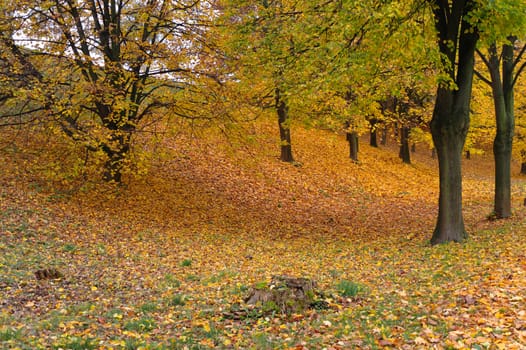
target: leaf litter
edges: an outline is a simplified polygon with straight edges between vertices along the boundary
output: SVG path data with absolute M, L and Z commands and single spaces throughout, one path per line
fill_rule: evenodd
M 430 247 L 428 240 L 434 224 L 438 183 L 436 164 L 424 151 L 415 154 L 416 162 L 410 166 L 399 163 L 394 149 L 362 148 L 359 165 L 348 161 L 344 137 L 313 130 L 295 129 L 294 155 L 301 163 L 296 166 L 278 162 L 272 124 L 256 123 L 257 145 L 226 146 L 224 140 L 211 136 L 194 140 L 182 136 L 165 142 L 175 149 L 171 158 L 155 164 L 144 178 L 130 178 L 126 187 L 115 190 L 102 186 L 58 199 L 33 176 L 26 176 L 13 156 L 6 155 L 0 189 L 0 344 L 6 348 L 35 349 L 145 349 L 256 348 L 309 349 L 384 348 L 523 349 L 526 345 L 526 269 L 524 208 L 520 206 L 524 192 L 524 179 L 514 178 L 514 218 L 495 222 L 485 220 L 492 206 L 491 158 L 481 156 L 464 163 L 465 218 L 470 237 L 467 243 Z M 312 278 L 325 293 L 326 309 L 310 309 L 301 314 L 261 313 L 242 304 L 251 286 L 270 281 L 275 274 Z M 344 280 L 360 285 L 360 294 L 356 298 L 344 297 L 337 287 Z M 53 278 L 35 279 L 35 271 L 61 271 Z

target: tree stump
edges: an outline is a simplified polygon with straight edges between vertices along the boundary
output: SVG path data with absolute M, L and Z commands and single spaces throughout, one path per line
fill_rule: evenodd
M 245 302 L 250 305 L 260 306 L 264 312 L 274 311 L 287 314 L 296 313 L 301 313 L 314 304 L 316 292 L 316 282 L 310 279 L 286 276 L 273 276 L 269 284 L 263 287 L 259 286 L 253 287 L 250 291 L 249 295 L 245 298 Z
M 35 278 L 38 280 L 44 280 L 59 279 L 63 277 L 63 275 L 61 272 L 54 268 L 45 268 L 47 269 L 42 269 L 34 271 Z

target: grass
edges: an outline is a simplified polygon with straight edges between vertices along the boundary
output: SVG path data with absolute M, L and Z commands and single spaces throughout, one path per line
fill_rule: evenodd
M 182 261 L 181 264 L 182 267 L 188 267 L 192 265 L 192 260 L 190 259 L 186 259 Z
M 140 333 L 147 333 L 151 331 L 157 327 L 156 323 L 152 318 L 146 317 L 144 317 L 139 319 L 126 322 L 123 327 L 124 330 L 137 332 Z
M 51 347 L 56 350 L 66 349 L 71 350 L 94 350 L 98 348 L 98 347 L 94 339 L 90 338 L 70 337 L 65 338 L 67 339 L 62 339 L 58 344 Z
M 248 157 L 244 148 L 229 153 L 221 146 L 194 150 L 184 142 L 178 144 L 183 155 L 149 174 L 147 180 L 131 180 L 117 192 L 105 187 L 49 201 L 45 182 L 24 178 L 24 173 L 14 176 L 15 167 L 8 157 L 0 166 L 6 175 L 0 179 L 0 348 L 45 349 L 181 349 L 238 348 L 242 349 L 331 348 L 477 348 L 491 346 L 519 349 L 525 342 L 526 315 L 520 312 L 526 297 L 524 253 L 526 249 L 524 208 L 516 205 L 515 217 L 505 221 L 489 221 L 484 217 L 491 205 L 488 162 L 471 160 L 466 172 L 466 224 L 471 238 L 465 243 L 432 247 L 428 244 L 436 210 L 435 167 L 426 159 L 412 167 L 401 167 L 394 152 L 364 148 L 360 165 L 347 162 L 345 139 L 327 144 L 321 133 L 297 131 L 298 153 L 302 168 L 276 162 L 273 142 L 263 143 Z M 316 279 L 325 307 L 310 309 L 301 314 L 283 315 L 250 307 L 243 300 L 252 288 L 266 287 L 273 275 L 289 275 Z M 65 274 L 62 280 L 36 281 L 32 271 L 43 266 L 55 266 Z M 262 137 L 270 134 L 262 124 L 254 129 Z M 515 195 L 525 181 L 515 179 Z M 327 150 L 327 156 L 319 157 L 319 149 Z
M 7 343 L 21 338 L 21 331 L 16 329 L 10 328 L 6 328 L 4 329 L 0 329 L 0 345 L 2 342 Z
M 176 294 L 169 298 L 168 299 L 167 304 L 170 306 L 184 306 L 186 303 L 187 297 L 184 295 L 180 294 Z
M 341 280 L 336 286 L 337 291 L 338 291 L 341 296 L 346 297 L 353 298 L 364 292 L 365 288 L 360 284 L 352 281 L 346 280 Z

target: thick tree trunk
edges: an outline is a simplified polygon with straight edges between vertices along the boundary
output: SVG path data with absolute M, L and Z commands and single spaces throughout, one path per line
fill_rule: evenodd
M 440 122 L 439 118 L 434 120 L 431 125 L 431 128 L 439 163 L 440 190 L 439 199 L 439 211 L 436 226 L 431 241 L 432 244 L 437 244 L 452 241 L 460 242 L 467 238 L 467 234 L 465 230 L 462 212 L 462 186 L 461 163 L 462 152 L 465 141 L 467 128 L 463 131 L 459 131 L 457 127 L 452 127 Z M 459 118 L 465 119 L 465 115 L 458 115 Z
M 106 154 L 108 158 L 104 165 L 103 180 L 109 182 L 121 183 L 123 171 L 125 170 L 126 161 L 131 145 L 130 134 L 127 132 L 117 132 L 112 138 L 112 142 L 111 145 L 103 145 L 102 149 Z
M 459 1 L 447 2 L 437 1 L 434 10 L 435 23 L 439 38 L 438 43 L 440 51 L 443 55 L 445 71 L 456 85 L 454 90 L 443 84 L 439 84 L 433 116 L 430 126 L 434 144 L 438 155 L 440 184 L 439 207 L 437 222 L 431 240 L 431 244 L 436 244 L 452 241 L 461 242 L 467 238 L 462 211 L 462 185 L 461 164 L 462 152 L 469 127 L 470 115 L 470 106 L 474 68 L 474 57 L 476 45 L 478 38 L 478 31 L 466 19 L 476 3 L 470 0 L 463 2 Z
M 280 137 L 280 146 L 281 152 L 280 159 L 285 162 L 294 162 L 292 151 L 291 139 L 290 128 L 290 122 L 288 112 L 288 108 L 285 102 L 281 97 L 279 89 L 276 89 L 275 96 L 277 115 L 278 113 L 278 118 Z
M 410 158 L 409 137 L 410 128 L 403 126 L 401 130 L 401 135 L 400 150 L 399 157 L 401 158 L 403 162 L 407 164 L 411 164 Z
M 123 164 L 126 157 L 125 152 L 112 152 L 108 155 L 109 159 L 104 163 L 103 181 L 110 182 L 121 183 L 122 181 Z
M 506 218 L 511 216 L 511 169 L 512 145 L 514 130 L 514 107 L 513 84 L 513 46 L 514 39 L 510 38 L 511 45 L 503 45 L 502 54 L 502 80 L 500 74 L 499 65 L 500 61 L 495 44 L 491 45 L 488 66 L 490 72 L 493 97 L 495 110 L 497 130 L 493 145 L 493 149 L 495 165 L 495 186 L 494 211 L 496 218 Z

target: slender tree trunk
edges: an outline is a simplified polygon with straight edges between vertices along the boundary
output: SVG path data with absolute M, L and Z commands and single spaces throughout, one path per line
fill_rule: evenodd
M 370 146 L 374 147 L 378 147 L 377 134 L 377 124 L 378 124 L 377 120 L 373 118 L 369 120 L 370 126 Z
M 350 151 L 350 157 L 353 161 L 357 162 L 358 160 L 359 144 L 359 140 L 357 132 L 353 131 L 354 132 L 348 132 L 347 135 L 347 139 L 349 143 Z
M 285 162 L 294 162 L 292 151 L 291 139 L 290 128 L 290 121 L 288 113 L 288 108 L 285 101 L 281 97 L 279 89 L 276 89 L 275 94 L 276 108 L 278 116 L 279 129 L 280 135 L 280 146 L 281 152 L 280 159 Z
M 416 143 L 412 143 L 411 148 L 411 153 L 416 153 Z
M 410 128 L 405 126 L 403 126 L 401 130 L 400 155 L 399 153 L 399 155 L 403 162 L 407 164 L 411 164 L 410 158 L 409 137 Z
M 511 216 L 511 169 L 512 145 L 514 130 L 514 104 L 513 81 L 513 46 L 514 39 L 510 38 L 510 44 L 503 45 L 502 54 L 502 80 L 500 74 L 499 65 L 500 61 L 495 44 L 491 45 L 488 66 L 490 72 L 493 97 L 495 110 L 497 130 L 493 145 L 493 149 L 495 165 L 495 184 L 494 213 L 497 218 L 506 218 Z
M 521 169 L 520 173 L 524 175 L 526 175 L 526 162 L 522 162 L 521 165 Z
M 384 146 L 388 145 L 387 144 L 388 130 L 387 126 L 386 126 L 382 128 L 381 137 L 380 143 Z

